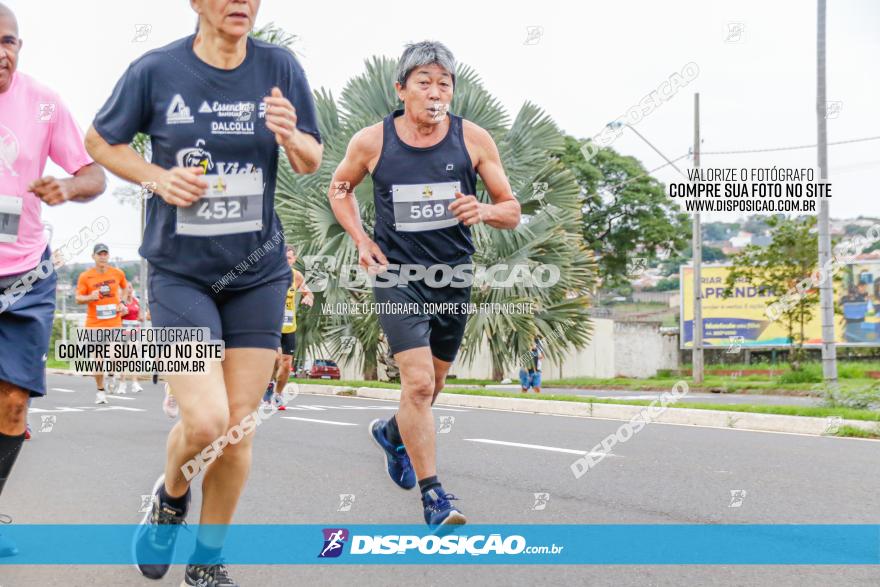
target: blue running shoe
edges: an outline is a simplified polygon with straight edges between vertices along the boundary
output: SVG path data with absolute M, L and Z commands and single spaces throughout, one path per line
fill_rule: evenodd
M 133 544 L 133 551 L 136 566 L 141 574 L 150 579 L 161 579 L 166 574 L 170 567 L 170 562 L 173 557 L 178 530 L 185 520 L 191 497 L 191 492 L 187 492 L 186 505 L 183 509 L 172 508 L 168 503 L 160 503 L 159 490 L 164 483 L 164 473 L 157 480 L 153 487 L 152 495 L 154 496 L 151 508 L 146 512 L 134 537 Z
M 271 402 L 274 394 L 275 386 L 275 382 L 271 381 L 268 385 L 266 391 L 265 389 L 264 395 L 262 401 L 267 403 Z
M 415 474 L 404 446 L 396 447 L 389 442 L 385 435 L 385 421 L 377 419 L 371 422 L 368 428 L 371 438 L 384 451 L 387 470 L 389 475 L 396 485 L 405 490 L 409 490 L 416 486 L 417 482 Z
M 0 534 L 0 558 L 14 556 L 19 552 L 14 542 Z M 12 518 L 5 514 L 0 514 L 0 524 L 12 524 Z
M 447 493 L 440 487 L 430 489 L 423 494 L 422 499 L 424 510 L 425 521 L 432 530 L 442 533 L 447 533 L 452 531 L 452 526 L 463 525 L 467 523 L 467 518 L 457 509 L 449 501 L 458 499 L 453 495 Z

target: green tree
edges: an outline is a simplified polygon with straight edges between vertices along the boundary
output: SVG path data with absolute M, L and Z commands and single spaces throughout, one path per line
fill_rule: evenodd
M 722 241 L 726 240 L 731 236 L 736 234 L 739 229 L 739 225 L 735 223 L 710 222 L 702 225 L 703 231 L 703 236 L 706 241 Z
M 818 241 L 815 229 L 816 219 L 813 215 L 789 219 L 783 216 L 774 216 L 765 220 L 773 242 L 766 246 L 749 245 L 731 257 L 733 266 L 727 277 L 725 295 L 730 296 L 737 281 L 744 280 L 758 288 L 762 288 L 774 294 L 766 299 L 768 308 L 798 284 L 811 276 L 816 268 L 818 256 Z M 776 305 L 781 311 L 778 319 L 783 321 L 792 348 L 788 355 L 792 370 L 798 370 L 805 353 L 803 347 L 805 336 L 805 328 L 819 299 L 818 287 L 811 287 L 794 297 L 793 303 Z
M 768 218 L 774 218 L 772 217 L 767 217 L 763 215 L 750 215 L 742 225 L 742 230 L 755 235 L 765 234 L 771 227 Z M 778 215 L 775 217 L 784 217 L 784 215 Z
M 475 265 L 523 264 L 533 268 L 543 264 L 558 267 L 561 279 L 553 286 L 543 288 L 518 284 L 503 288 L 473 287 L 471 302 L 533 302 L 535 315 L 501 314 L 472 315 L 467 323 L 461 359 L 472 362 L 483 342 L 489 345 L 495 377 L 501 377 L 529 347 L 537 334 L 543 334 L 547 351 L 557 354 L 572 346 L 581 347 L 588 342 L 591 328 L 587 310 L 589 294 L 594 287 L 595 265 L 581 238 L 581 209 L 583 202 L 575 177 L 557 158 L 565 148 L 563 134 L 544 112 L 530 102 L 523 105 L 512 122 L 498 100 L 485 89 L 475 70 L 463 65 L 458 72 L 451 110 L 486 129 L 496 141 L 510 182 L 523 210 L 524 221 L 516 230 L 500 231 L 479 224 L 471 229 L 477 249 L 474 260 Z M 304 261 L 322 258 L 330 268 L 320 276 L 328 281 L 317 293 L 314 308 L 300 307 L 302 353 L 326 353 L 338 360 L 359 356 L 364 378 L 375 379 L 379 358 L 386 350 L 376 315 L 339 316 L 322 314 L 322 303 L 372 302 L 370 288 L 339 287 L 341 267 L 357 264 L 357 252 L 332 213 L 327 194 L 332 175 L 354 133 L 400 107 L 394 88 L 396 60 L 375 56 L 366 62 L 364 72 L 349 80 L 337 99 L 325 88 L 315 92 L 318 119 L 324 141 L 324 158 L 318 173 L 306 176 L 294 174 L 286 160 L 281 159 L 276 196 L 276 209 L 284 225 L 286 239 L 297 246 L 303 270 L 314 285 L 314 274 Z M 369 175 L 354 191 L 366 231 L 372 236 L 375 217 L 371 179 Z M 490 201 L 484 185 L 479 181 L 476 196 L 485 203 Z M 549 336 L 552 330 L 563 334 Z
M 285 30 L 275 25 L 273 21 L 261 27 L 250 32 L 250 36 L 264 41 L 270 43 L 286 48 L 295 53 L 294 45 L 299 39 L 298 35 L 286 32 Z
M 631 262 L 634 257 L 646 257 L 649 261 L 656 259 L 658 250 L 666 250 L 673 254 L 681 251 L 690 237 L 690 225 L 688 216 L 680 212 L 677 205 L 667 198 L 662 184 L 649 175 L 637 159 L 621 155 L 610 148 L 602 148 L 588 163 L 580 151 L 581 141 L 566 135 L 564 152 L 559 158 L 575 175 L 584 203 L 581 209 L 583 238 L 596 257 L 603 288 L 611 289 L 621 287 L 628 283 Z
M 669 277 L 659 280 L 655 286 L 651 287 L 647 287 L 643 290 L 648 291 L 660 292 L 667 291 L 675 291 L 680 289 L 680 279 Z

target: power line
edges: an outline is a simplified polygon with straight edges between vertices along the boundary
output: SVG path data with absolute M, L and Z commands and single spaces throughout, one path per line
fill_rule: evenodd
M 681 160 L 682 159 L 690 157 L 691 153 L 688 152 L 660 166 L 650 170 L 644 173 L 622 181 L 616 183 L 608 184 L 604 187 L 609 188 L 615 188 L 646 177 L 653 175 L 655 172 L 667 167 Z
M 802 145 L 784 147 L 780 147 L 756 149 L 732 150 L 726 151 L 701 151 L 700 155 L 718 155 L 741 154 L 786 151 L 799 150 L 818 147 L 817 143 L 816 144 Z M 831 142 L 828 143 L 828 146 L 847 144 L 877 140 L 880 140 L 880 136 L 868 137 Z
M 721 155 L 742 154 L 772 152 L 799 150 L 818 147 L 816 144 L 782 147 L 719 151 L 700 151 L 701 156 L 706 155 Z M 667 163 L 655 168 L 640 175 L 615 183 L 606 185 L 607 188 L 613 188 L 625 185 L 631 182 L 654 174 L 655 172 L 674 164 L 680 160 L 691 156 L 691 151 L 671 160 L 667 159 Z M 829 142 L 827 146 L 831 146 L 880 140 L 880 136 L 873 136 L 860 138 Z

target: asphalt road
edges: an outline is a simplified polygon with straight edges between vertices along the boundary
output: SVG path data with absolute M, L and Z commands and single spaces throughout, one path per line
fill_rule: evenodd
M 461 497 L 460 506 L 473 523 L 575 524 L 684 523 L 880 523 L 880 444 L 876 441 L 651 424 L 580 480 L 568 468 L 576 456 L 562 451 L 587 451 L 620 425 L 619 421 L 437 407 L 436 418 L 454 418 L 447 433 L 438 434 L 440 475 L 446 489 Z M 172 423 L 162 414 L 160 388 L 149 385 L 141 395 L 111 396 L 111 406 L 95 406 L 91 379 L 51 375 L 49 397 L 34 402 L 29 419 L 36 435 L 27 443 L 0 500 L 0 511 L 13 515 L 16 523 L 137 523 L 139 504 L 163 466 L 165 437 Z M 234 521 L 241 523 L 309 523 L 319 524 L 421 523 L 419 496 L 401 492 L 387 479 L 380 454 L 367 438 L 366 424 L 378 415 L 391 414 L 395 403 L 360 398 L 302 395 L 258 429 L 251 477 Z M 441 566 L 234 566 L 232 575 L 246 586 L 326 585 L 330 586 L 445 585 L 493 586 L 572 585 L 880 585 L 879 566 Z M 35 567 L 0 565 L 0 587 L 90 585 L 179 585 L 183 567 L 176 567 L 160 582 L 147 581 L 127 566 Z M 354 494 L 352 510 L 340 513 L 340 494 Z M 57 416 L 50 432 L 39 432 L 42 416 Z M 534 509 L 538 492 L 550 493 L 545 509 Z M 200 489 L 194 490 L 193 512 L 199 511 Z M 745 491 L 742 501 L 732 500 L 731 491 Z

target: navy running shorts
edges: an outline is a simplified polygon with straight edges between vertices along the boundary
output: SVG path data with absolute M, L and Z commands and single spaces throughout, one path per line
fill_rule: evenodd
M 210 328 L 211 340 L 223 340 L 226 348 L 264 348 L 278 351 L 286 296 L 292 281 L 292 274 L 274 281 L 239 290 L 224 288 L 216 292 L 211 289 L 177 275 L 158 270 L 151 263 L 149 275 L 149 305 L 153 327 L 195 327 Z
M 470 302 L 470 287 L 429 287 L 422 281 L 410 281 L 401 287 L 373 287 L 378 317 L 393 354 L 414 348 L 429 347 L 433 356 L 442 361 L 453 362 L 461 345 L 468 316 L 466 307 Z M 437 312 L 433 310 L 444 306 L 448 311 Z
M 54 317 L 57 276 L 50 258 L 50 251 L 47 247 L 38 266 L 34 269 L 19 275 L 0 277 L 0 355 L 0 379 L 27 391 L 31 397 L 46 395 L 46 363 Z
M 294 356 L 296 348 L 296 331 L 288 333 L 281 333 L 281 353 L 285 355 Z

